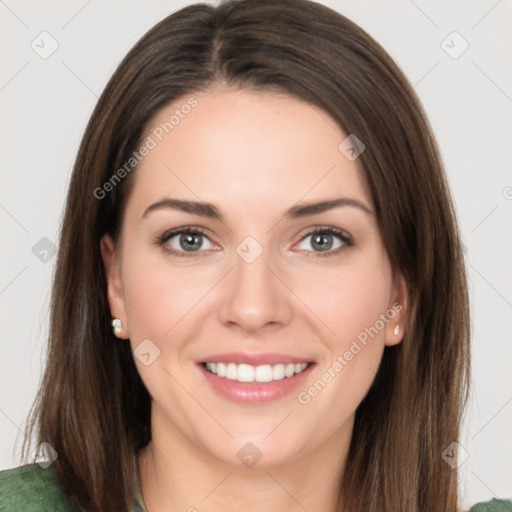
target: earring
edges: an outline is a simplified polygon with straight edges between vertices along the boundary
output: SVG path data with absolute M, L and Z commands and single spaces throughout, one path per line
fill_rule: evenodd
M 120 319 L 114 318 L 111 323 L 112 325 L 113 331 L 115 335 L 119 335 L 121 333 L 122 329 L 122 324 Z
M 398 324 L 395 327 L 393 333 L 394 331 L 394 335 L 398 335 L 400 331 L 400 328 Z

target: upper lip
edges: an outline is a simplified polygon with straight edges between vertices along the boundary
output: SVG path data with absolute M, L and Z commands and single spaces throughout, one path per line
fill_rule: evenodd
M 203 363 L 212 362 L 217 363 L 221 362 L 223 363 L 246 364 L 256 366 L 268 364 L 269 365 L 273 365 L 281 363 L 286 364 L 294 364 L 311 363 L 312 361 L 306 358 L 298 357 L 289 355 L 273 353 L 261 353 L 257 354 L 237 353 L 231 353 L 217 354 L 203 358 L 197 363 Z

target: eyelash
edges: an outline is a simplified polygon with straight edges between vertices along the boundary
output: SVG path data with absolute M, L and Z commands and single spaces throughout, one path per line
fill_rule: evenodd
M 329 257 L 337 255 L 343 251 L 355 245 L 353 238 L 347 233 L 331 226 L 315 226 L 301 237 L 299 243 L 304 241 L 307 237 L 316 234 L 322 234 L 333 235 L 339 238 L 344 244 L 336 249 L 327 251 L 307 251 L 308 257 Z M 193 257 L 204 251 L 192 251 L 187 253 L 186 251 L 177 251 L 164 246 L 169 240 L 175 236 L 183 234 L 199 234 L 207 238 L 208 237 L 202 228 L 191 227 L 178 228 L 174 230 L 167 231 L 156 237 L 155 244 L 162 247 L 165 251 L 175 256 L 182 257 Z M 309 256 L 312 252 L 315 256 Z
M 307 251 L 307 255 L 313 254 L 314 255 L 309 257 L 330 257 L 335 256 L 355 245 L 354 239 L 347 233 L 331 226 L 316 226 L 312 228 L 305 234 L 301 237 L 300 242 L 304 241 L 309 236 L 316 234 L 321 234 L 332 235 L 339 238 L 343 242 L 341 246 L 335 249 L 327 251 Z

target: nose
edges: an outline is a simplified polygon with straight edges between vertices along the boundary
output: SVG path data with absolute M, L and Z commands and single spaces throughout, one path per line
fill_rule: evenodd
M 250 263 L 235 253 L 234 267 L 227 277 L 228 280 L 219 310 L 220 319 L 225 325 L 236 326 L 249 333 L 254 333 L 264 329 L 275 329 L 288 323 L 292 316 L 291 294 L 278 276 L 279 274 L 269 260 L 267 253 L 264 251 L 256 260 Z

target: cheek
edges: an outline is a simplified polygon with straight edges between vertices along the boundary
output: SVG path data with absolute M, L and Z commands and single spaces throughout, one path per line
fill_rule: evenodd
M 360 260 L 356 264 L 343 266 L 334 271 L 316 271 L 304 284 L 303 292 L 324 324 L 328 326 L 331 332 L 322 339 L 326 350 L 318 368 L 319 383 L 310 390 L 302 390 L 306 393 L 300 403 L 315 402 L 310 411 L 318 407 L 320 414 L 332 409 L 341 417 L 356 409 L 370 387 L 378 370 L 385 345 L 386 326 L 391 317 L 388 307 L 392 289 L 391 269 L 386 258 L 382 257 L 380 251 L 374 251 L 374 257 Z
M 150 365 L 145 365 L 143 359 L 135 358 L 139 373 L 147 388 L 156 401 L 162 404 L 173 403 L 175 408 L 179 408 L 188 401 L 187 396 L 182 396 L 169 371 L 187 371 L 184 363 L 190 365 L 189 354 L 191 342 L 196 338 L 202 322 L 198 317 L 207 301 L 205 297 L 215 279 L 212 268 L 208 274 L 192 268 L 185 268 L 179 264 L 173 265 L 164 257 L 137 251 L 126 251 L 127 256 L 123 262 L 123 278 L 126 308 L 130 334 L 130 341 L 136 357 L 141 350 L 143 340 L 149 339 L 157 348 L 152 345 L 144 345 L 144 350 L 151 353 Z M 183 417 L 187 417 L 186 406 L 182 413 Z
M 374 261 L 359 265 L 348 265 L 340 268 L 335 271 L 322 269 L 308 275 L 307 280 L 303 281 L 299 293 L 303 297 L 308 297 L 305 301 L 331 331 L 331 336 L 326 337 L 326 341 L 338 350 L 342 349 L 360 334 L 377 323 L 379 335 L 374 337 L 384 338 L 384 329 L 380 320 L 381 315 L 385 315 L 389 304 L 391 289 L 391 273 L 385 260 L 376 259 Z
M 125 260 L 123 266 L 123 277 L 125 298 L 129 327 L 132 340 L 134 344 L 139 340 L 147 338 L 154 339 L 157 344 L 163 344 L 173 330 L 185 317 L 189 317 L 200 300 L 208 291 L 211 286 L 213 275 L 209 277 L 203 272 L 196 271 L 192 268 L 184 269 L 179 264 L 174 266 L 161 257 L 155 258 L 143 253 L 132 252 Z
M 317 371 L 316 378 L 310 387 L 302 390 L 298 397 L 299 403 L 305 406 L 304 410 L 314 417 L 329 415 L 338 420 L 325 423 L 322 427 L 329 436 L 337 425 L 354 412 L 368 391 L 374 379 L 381 360 L 384 348 L 385 327 L 390 318 L 388 309 L 392 283 L 391 272 L 386 260 L 378 256 L 356 265 L 348 265 L 333 272 L 319 273 L 309 277 L 303 289 L 304 293 L 308 290 L 310 303 L 315 305 L 321 319 L 334 332 L 322 339 L 327 349 Z

